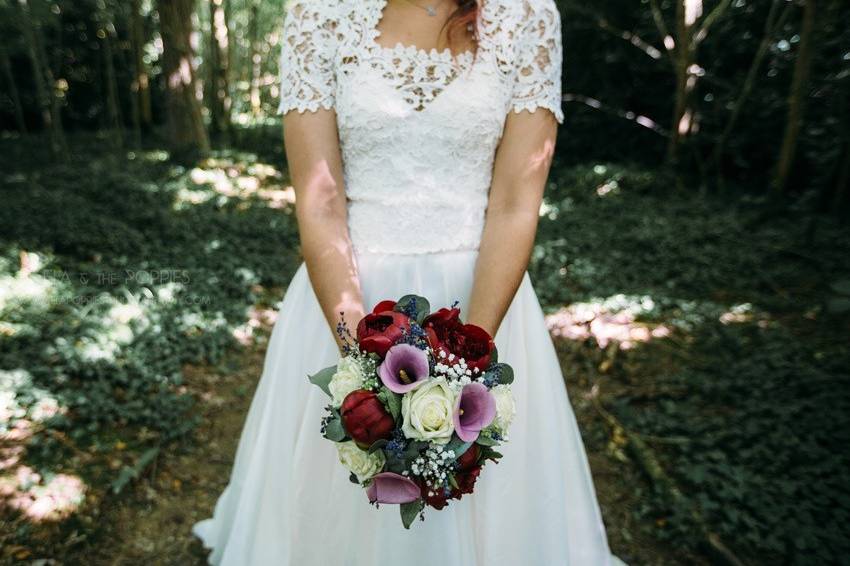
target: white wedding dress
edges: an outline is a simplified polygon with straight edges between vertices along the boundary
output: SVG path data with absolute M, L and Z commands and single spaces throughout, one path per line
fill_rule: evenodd
M 194 524 L 193 531 L 211 551 L 208 563 L 235 566 L 427 565 L 470 566 L 599 566 L 613 564 L 586 456 L 541 308 L 527 272 L 495 338 L 500 359 L 514 366 L 517 413 L 500 463 L 485 467 L 474 492 L 441 511 L 426 509 L 426 520 L 403 529 L 396 505 L 373 507 L 337 459 L 336 447 L 319 434 L 327 396 L 307 381 L 307 375 L 337 362 L 337 349 L 302 262 L 286 292 L 270 340 L 263 372 L 245 422 L 228 485 L 216 503 L 213 517 Z M 559 15 L 553 0 L 485 0 L 479 16 L 479 52 L 454 58 L 446 51 L 381 46 L 375 39 L 386 0 L 292 0 L 287 7 L 281 56 L 280 112 L 335 109 L 344 164 L 350 231 L 366 305 L 412 293 L 427 297 L 434 306 L 449 306 L 456 298 L 466 313 L 496 150 L 509 111 L 550 111 L 562 122 L 560 99 L 561 36 Z

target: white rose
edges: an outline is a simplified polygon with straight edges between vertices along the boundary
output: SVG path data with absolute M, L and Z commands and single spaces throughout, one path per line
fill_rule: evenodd
M 339 460 L 345 467 L 353 473 L 361 483 L 367 481 L 382 470 L 385 462 L 385 458 L 383 452 L 379 450 L 371 453 L 361 449 L 352 441 L 335 443 L 337 447 Z
M 493 423 L 499 430 L 502 434 L 506 433 L 516 413 L 516 407 L 515 402 L 510 385 L 504 384 L 500 384 L 491 389 L 491 393 L 495 399 L 496 411 L 496 415 Z
M 440 378 L 429 381 L 415 390 L 405 394 L 402 399 L 403 432 L 407 438 L 428 441 L 443 445 L 449 441 L 454 431 L 453 416 L 455 395 L 445 379 Z
M 328 388 L 332 396 L 332 403 L 334 407 L 339 407 L 347 395 L 355 390 L 360 389 L 364 381 L 363 371 L 358 361 L 354 358 L 350 356 L 342 357 L 337 366 L 337 370 L 329 383 Z

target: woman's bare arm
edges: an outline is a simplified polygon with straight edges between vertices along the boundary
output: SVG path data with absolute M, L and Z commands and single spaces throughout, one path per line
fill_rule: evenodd
M 511 112 L 507 118 L 504 133 L 495 157 L 494 170 L 484 228 L 475 270 L 467 322 L 481 326 L 494 337 L 521 282 L 528 265 L 536 233 L 540 207 L 554 151 L 557 129 L 557 123 L 552 112 L 541 108 L 534 112 Z
M 341 312 L 352 331 L 364 315 L 363 298 L 347 223 L 347 208 L 335 112 L 321 108 L 315 112 L 289 112 L 283 117 L 285 149 L 291 178 L 296 194 L 296 213 L 302 253 L 312 286 L 339 347 L 342 343 L 335 331 Z

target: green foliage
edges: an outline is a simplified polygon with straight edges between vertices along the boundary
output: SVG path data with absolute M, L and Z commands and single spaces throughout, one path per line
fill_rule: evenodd
M 642 524 L 665 524 L 656 534 L 695 546 L 702 538 L 691 512 L 695 508 L 722 540 L 752 563 L 817 564 L 840 563 L 850 549 L 841 528 L 850 511 L 850 462 L 846 449 L 850 427 L 850 354 L 846 347 L 850 331 L 840 308 L 850 276 L 850 234 L 843 228 L 800 207 L 783 218 L 766 218 L 759 202 L 744 198 L 729 202 L 665 189 L 669 179 L 635 168 L 598 164 L 555 171 L 547 193 L 530 271 L 540 298 L 547 308 L 579 303 L 612 313 L 631 312 L 636 324 L 665 325 L 671 334 L 619 353 L 612 373 L 622 391 L 611 409 L 630 431 L 646 436 L 665 468 L 683 492 L 687 505 L 680 505 L 655 488 L 639 493 Z M 594 334 L 588 338 L 579 360 L 587 364 L 600 357 Z
M 39 148 L 27 147 L 28 161 L 13 161 L 14 151 L 4 151 L 0 215 L 0 329 L 0 378 L 11 397 L 15 417 L 36 419 L 46 427 L 66 433 L 77 446 L 100 448 L 111 445 L 117 432 L 133 452 L 158 446 L 189 433 L 196 424 L 193 397 L 185 392 L 182 369 L 186 363 L 216 363 L 237 344 L 233 333 L 247 326 L 251 308 L 268 288 L 279 294 L 297 265 L 297 233 L 289 210 L 272 208 L 254 193 L 238 190 L 241 180 L 260 177 L 272 188 L 283 189 L 283 177 L 267 166 L 262 176 L 255 170 L 262 166 L 252 154 L 226 153 L 191 170 L 171 165 L 160 151 L 130 153 L 126 158 L 105 157 L 98 139 L 79 138 L 76 159 L 68 165 L 47 164 Z M 57 449 L 34 452 L 45 470 L 61 465 L 65 452 Z M 124 469 L 115 481 L 116 490 L 138 474 L 137 468 Z M 42 417 L 46 405 L 60 410 Z
M 412 523 L 424 508 L 424 503 L 421 499 L 413 502 L 402 504 L 400 506 L 400 512 L 403 524 L 405 529 L 409 529 Z
M 327 395 L 332 396 L 332 395 L 329 389 L 329 385 L 337 369 L 336 365 L 322 369 L 314 375 L 309 376 L 309 381 L 324 391 Z

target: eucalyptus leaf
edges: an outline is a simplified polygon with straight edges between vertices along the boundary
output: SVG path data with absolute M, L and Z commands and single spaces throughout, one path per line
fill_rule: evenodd
M 420 513 L 424 507 L 424 502 L 420 499 L 409 503 L 400 504 L 400 512 L 403 524 L 405 529 L 409 529 L 413 522 Z
M 324 437 L 335 442 L 341 442 L 348 436 L 337 413 L 334 417 L 326 423 Z
M 335 365 L 321 370 L 315 374 L 309 376 L 309 381 L 313 384 L 321 388 L 328 396 L 332 396 L 329 390 L 329 384 L 333 376 L 337 370 L 337 366 Z
M 488 447 L 497 445 L 499 443 L 489 436 L 484 434 L 480 434 L 476 441 L 477 444 Z
M 509 365 L 503 363 L 498 365 L 499 368 L 498 381 L 501 384 L 509 384 L 513 383 L 514 379 L 514 373 L 512 367 Z
M 429 315 L 430 309 L 429 301 L 425 298 L 417 295 L 409 294 L 411 295 L 406 295 L 399 299 L 394 309 L 396 312 L 406 312 L 410 304 L 415 302 L 415 307 L 413 317 L 420 325 L 423 322 L 425 317 Z
M 360 485 L 360 482 L 355 474 L 352 472 L 349 477 L 349 481 L 350 481 L 355 484 Z
M 459 458 L 472 446 L 473 442 L 465 442 L 456 436 L 453 436 L 449 443 L 445 446 L 445 450 L 453 450 L 455 454 L 455 459 Z

